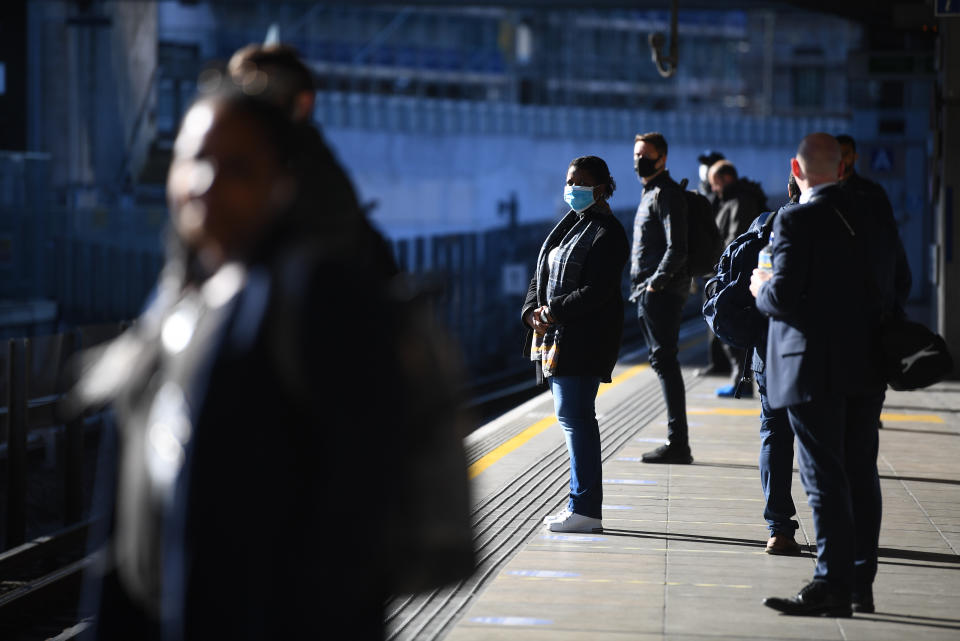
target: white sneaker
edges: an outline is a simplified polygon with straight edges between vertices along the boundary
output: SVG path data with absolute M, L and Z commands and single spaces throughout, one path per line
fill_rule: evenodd
M 591 533 L 602 532 L 602 519 L 589 517 L 574 513 L 570 513 L 564 519 L 551 522 L 547 524 L 550 532 Z
M 547 524 L 557 521 L 561 521 L 568 517 L 572 513 L 569 509 L 569 507 L 566 507 L 556 514 L 547 516 L 543 518 L 542 523 Z

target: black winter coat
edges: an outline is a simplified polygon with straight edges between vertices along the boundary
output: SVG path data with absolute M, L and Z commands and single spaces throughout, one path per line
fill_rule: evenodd
M 747 230 L 750 225 L 765 208 L 766 202 L 765 196 L 757 184 L 745 179 L 741 178 L 725 187 L 715 219 L 723 239 L 723 246 L 727 246 Z
M 545 291 L 538 292 L 536 275 L 532 278 L 521 313 L 521 322 L 529 311 L 547 303 L 555 322 L 563 324 L 564 330 L 561 341 L 557 375 L 564 376 L 576 375 L 600 377 L 603 382 L 610 382 L 612 372 L 618 356 L 623 332 L 624 304 L 621 288 L 622 273 L 630 252 L 625 229 L 609 210 L 596 205 L 587 210 L 586 215 L 595 216 L 601 227 L 595 238 L 583 267 L 580 286 L 566 295 L 557 296 L 548 301 L 544 300 Z M 529 359 L 533 334 L 532 329 L 524 323 L 526 330 L 522 355 Z M 543 382 L 542 370 L 537 366 L 537 382 Z

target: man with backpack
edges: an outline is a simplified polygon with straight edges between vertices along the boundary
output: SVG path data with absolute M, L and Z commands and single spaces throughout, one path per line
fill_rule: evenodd
M 634 149 L 634 169 L 644 186 L 642 198 L 635 217 L 631 258 L 631 301 L 637 301 L 639 325 L 649 349 L 649 362 L 659 378 L 667 407 L 668 421 L 668 443 L 643 455 L 642 460 L 648 463 L 671 463 L 688 464 L 692 462 L 685 405 L 685 389 L 678 358 L 678 343 L 682 309 L 691 284 L 691 276 L 688 264 L 688 209 L 684 189 L 671 178 L 666 168 L 668 146 L 663 134 L 653 132 L 636 135 Z
M 794 537 L 798 524 L 794 517 L 796 510 L 792 497 L 793 451 L 794 438 L 785 408 L 772 409 L 767 396 L 766 358 L 768 319 L 756 309 L 755 300 L 749 289 L 751 274 L 758 264 L 761 253 L 768 249 L 777 212 L 764 212 L 753 221 L 745 232 L 727 246 L 718 264 L 717 274 L 705 285 L 706 302 L 703 307 L 703 315 L 708 325 L 728 345 L 744 351 L 753 358 L 751 366 L 759 392 L 761 404 L 759 469 L 765 502 L 763 514 L 770 533 L 764 552 L 775 555 L 800 555 L 801 549 Z M 788 196 L 791 201 L 779 211 L 796 204 L 801 194 L 793 175 L 788 179 Z
M 729 160 L 723 159 L 713 164 L 708 171 L 708 180 L 714 193 L 717 197 L 719 205 L 716 215 L 716 223 L 722 237 L 725 248 L 747 230 L 753 220 L 766 209 L 766 197 L 759 184 L 739 176 L 735 167 Z M 731 383 L 715 390 L 718 397 L 733 398 L 738 385 L 743 377 L 746 354 L 744 350 L 729 344 L 724 344 L 724 351 L 729 361 L 732 372 Z M 752 388 L 741 389 L 741 396 L 752 397 Z

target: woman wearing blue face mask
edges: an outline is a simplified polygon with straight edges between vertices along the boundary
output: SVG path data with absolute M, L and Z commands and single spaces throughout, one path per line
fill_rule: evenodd
M 594 155 L 574 159 L 568 167 L 564 199 L 571 209 L 550 232 L 542 246 L 522 310 L 522 319 L 528 330 L 523 354 L 535 362 L 538 382 L 547 382 L 552 392 L 558 420 L 564 431 L 571 466 L 569 499 L 565 508 L 556 515 L 546 517 L 543 522 L 554 532 L 601 532 L 602 481 L 599 426 L 596 418 L 595 403 L 599 383 L 609 382 L 618 355 L 623 327 L 624 305 L 621 290 L 622 273 L 629 255 L 629 246 L 624 228 L 612 213 L 607 201 L 614 192 L 615 184 L 604 161 Z

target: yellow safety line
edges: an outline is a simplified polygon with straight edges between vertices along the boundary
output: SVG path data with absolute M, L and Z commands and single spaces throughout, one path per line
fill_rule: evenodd
M 479 459 L 468 467 L 468 478 L 473 479 L 492 465 L 550 427 L 557 420 L 555 414 L 538 421 L 519 434 L 513 437 Z M 598 397 L 609 391 L 614 387 L 632 378 L 650 366 L 646 364 L 642 364 L 630 368 L 621 374 L 613 378 L 610 384 L 602 384 L 598 392 Z
M 550 427 L 557 420 L 554 414 L 538 421 L 519 434 L 510 439 L 482 457 L 468 467 L 468 478 L 473 479 L 495 463 Z M 649 367 L 648 363 L 631 367 L 621 374 L 613 378 L 610 384 L 601 384 L 598 393 L 598 397 L 618 385 L 632 378 Z M 681 350 L 706 340 L 706 336 L 700 336 L 684 342 L 679 346 Z
M 473 479 L 496 462 L 521 446 L 556 422 L 556 417 L 552 415 L 538 421 L 519 434 L 499 446 L 470 465 L 468 469 L 468 478 Z
M 687 409 L 687 415 L 711 415 L 734 416 L 760 416 L 760 409 L 756 408 L 743 409 L 727 408 L 712 408 L 708 409 Z
M 938 423 L 942 424 L 945 422 L 943 418 L 937 415 L 929 414 L 914 414 L 892 413 L 881 413 L 881 421 L 896 422 Z
M 880 419 L 885 422 L 945 423 L 942 417 L 932 414 L 882 413 Z M 688 415 L 709 415 L 732 416 L 760 416 L 760 408 L 739 409 L 733 408 L 711 408 L 709 409 L 688 409 Z

